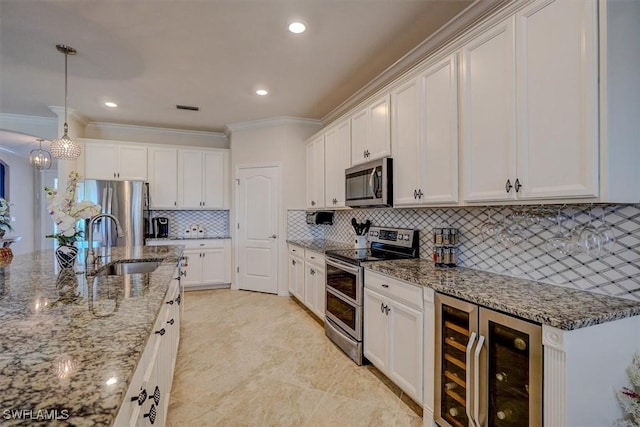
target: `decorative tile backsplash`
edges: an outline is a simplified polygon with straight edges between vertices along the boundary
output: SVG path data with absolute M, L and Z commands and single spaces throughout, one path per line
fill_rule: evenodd
M 169 236 L 181 238 L 185 237 L 185 230 L 193 225 L 203 227 L 205 232 L 205 237 L 211 238 L 218 237 L 228 237 L 230 233 L 229 222 L 229 210 L 152 210 L 149 217 L 167 217 L 169 220 Z
M 487 237 L 482 231 L 483 225 L 488 222 L 500 223 L 504 220 L 507 225 L 514 224 L 513 216 L 521 207 L 488 207 L 397 209 L 360 209 L 336 211 L 333 225 L 306 225 L 304 211 L 292 210 L 288 212 L 288 239 L 307 239 L 322 238 L 345 242 L 354 241 L 355 233 L 351 225 L 351 217 L 360 222 L 370 219 L 374 225 L 418 229 L 420 233 L 420 258 L 432 259 L 433 246 L 432 233 L 435 227 L 449 226 L 459 229 L 458 265 L 471 268 L 631 299 L 640 300 L 640 205 L 570 205 L 566 206 L 545 206 L 548 210 L 546 224 L 524 226 L 521 231 L 524 240 L 508 248 L 495 239 Z M 616 239 L 610 252 L 604 252 L 597 257 L 583 253 L 568 255 L 547 249 L 547 241 L 559 232 L 555 223 L 559 211 L 561 222 L 561 232 L 566 233 L 589 224 L 590 220 L 596 228 L 604 222 L 610 226 Z M 541 206 L 529 207 L 523 210 L 530 212 L 540 211 Z

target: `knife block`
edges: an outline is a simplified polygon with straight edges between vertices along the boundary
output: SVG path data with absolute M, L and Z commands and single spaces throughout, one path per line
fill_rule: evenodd
M 354 248 L 357 249 L 366 249 L 367 247 L 367 236 L 357 236 L 355 237 L 355 241 Z

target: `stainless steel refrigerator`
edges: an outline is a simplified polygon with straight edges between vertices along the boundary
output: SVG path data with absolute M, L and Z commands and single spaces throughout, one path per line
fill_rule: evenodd
M 103 213 L 113 214 L 119 221 L 125 236 L 118 238 L 114 222 L 107 218 L 101 218 L 94 222 L 93 247 L 120 246 L 143 246 L 145 235 L 144 219 L 145 211 L 148 207 L 147 188 L 143 181 L 124 181 L 84 180 L 78 190 L 80 200 L 89 200 L 100 205 Z M 80 223 L 86 240 L 87 234 L 86 230 L 89 220 Z M 88 243 L 85 239 L 82 246 L 87 247 Z

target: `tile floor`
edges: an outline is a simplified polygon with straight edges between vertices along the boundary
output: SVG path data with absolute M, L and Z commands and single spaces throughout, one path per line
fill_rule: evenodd
M 222 289 L 186 293 L 180 344 L 167 421 L 169 426 L 422 426 L 421 409 L 371 366 L 359 367 L 350 360 L 325 337 L 323 327 L 292 299 L 259 293 Z

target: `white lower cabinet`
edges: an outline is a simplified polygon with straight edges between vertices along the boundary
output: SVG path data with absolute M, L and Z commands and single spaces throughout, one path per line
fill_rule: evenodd
M 365 357 L 415 401 L 422 404 L 423 400 L 423 289 L 419 287 L 369 271 L 365 275 L 364 304 L 364 334 L 363 341 Z
M 181 289 L 176 269 L 175 278 L 170 285 L 146 346 L 141 357 L 113 426 L 136 426 L 165 425 L 180 335 L 181 301 L 182 303 Z
M 150 241 L 146 244 L 150 246 L 167 245 L 181 245 L 185 246 L 183 268 L 183 285 L 186 290 L 193 289 L 200 289 L 225 286 L 226 288 L 231 282 L 231 239 L 194 239 L 192 240 L 166 240 Z
M 326 276 L 325 259 L 324 254 L 307 249 L 294 245 L 289 245 L 288 274 L 288 287 L 290 294 L 312 311 L 318 318 L 324 321 L 326 300 L 325 289 Z

